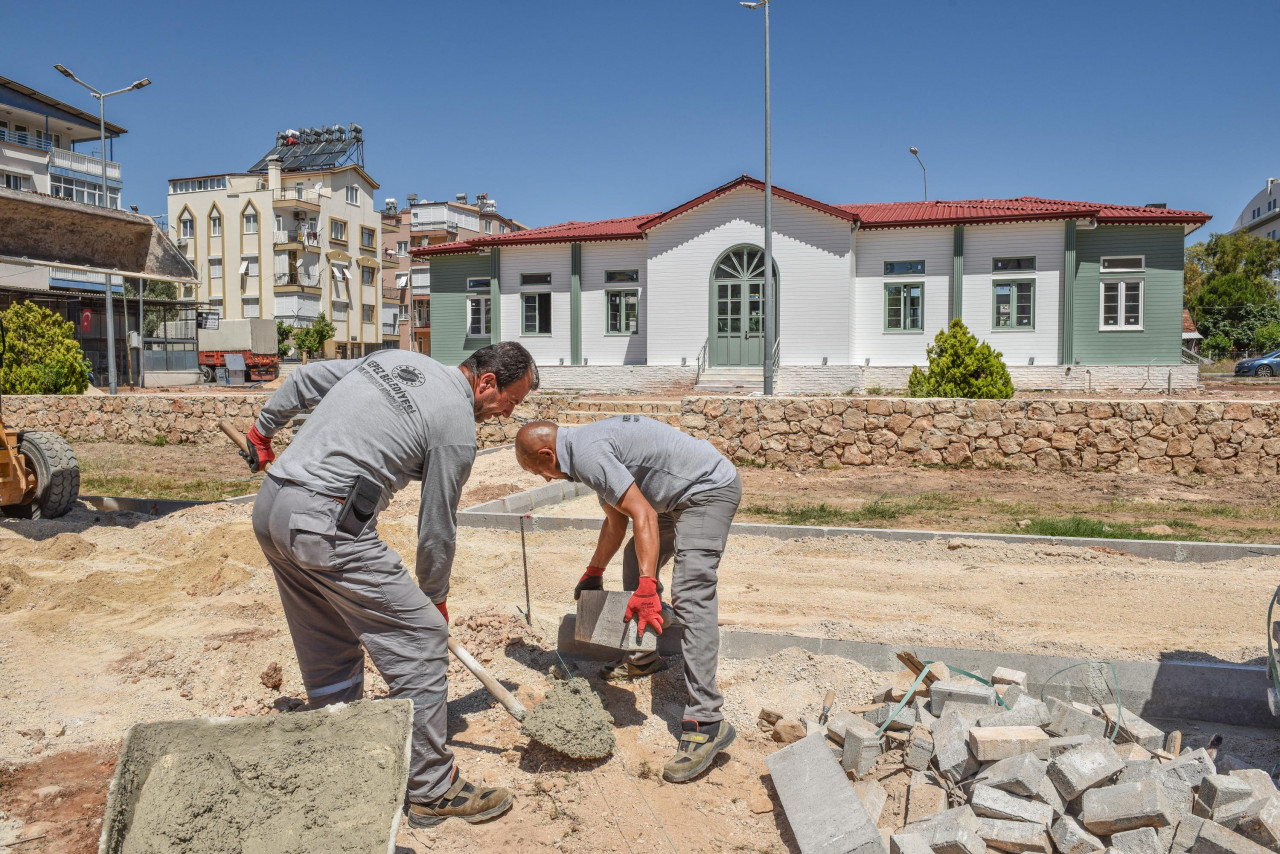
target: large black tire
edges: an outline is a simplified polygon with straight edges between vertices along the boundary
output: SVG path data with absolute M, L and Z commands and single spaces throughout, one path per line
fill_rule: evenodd
M 73 449 L 61 436 L 49 432 L 24 432 L 19 435 L 19 451 L 26 457 L 28 472 L 35 475 L 38 487 L 30 504 L 0 507 L 5 516 L 12 518 L 39 519 L 55 518 L 65 515 L 75 503 L 79 493 L 80 471 Z
M 215 369 L 209 366 L 204 366 L 200 367 L 202 380 L 207 383 L 214 383 L 216 380 L 216 374 Z

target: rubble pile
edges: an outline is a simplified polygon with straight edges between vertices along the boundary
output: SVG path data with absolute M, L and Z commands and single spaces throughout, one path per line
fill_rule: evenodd
M 451 635 L 481 663 L 487 666 L 494 661 L 495 656 L 509 655 L 518 659 L 539 659 L 538 665 L 546 655 L 544 638 L 526 623 L 521 615 L 505 612 L 495 607 L 466 616 L 455 616 L 452 623 Z M 450 665 L 450 675 L 466 672 L 462 664 L 452 659 Z
M 1263 854 L 1280 851 L 1280 794 L 1271 776 L 1218 749 L 1218 744 L 1183 749 L 1180 732 L 1165 733 L 1129 710 L 1102 702 L 1098 708 L 1053 698 L 1041 701 L 1027 692 L 1026 674 L 1000 667 L 987 682 L 957 677 L 938 662 L 925 666 L 907 652 L 898 657 L 909 667 L 879 692 L 876 705 L 832 711 L 825 721 L 796 722 L 762 708 L 759 727 L 787 746 L 767 758 L 771 779 L 802 852 L 877 854 L 1054 854 Z

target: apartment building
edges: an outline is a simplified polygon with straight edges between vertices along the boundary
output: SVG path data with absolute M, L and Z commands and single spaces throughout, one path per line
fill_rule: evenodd
M 486 193 L 477 194 L 473 205 L 467 193 L 458 193 L 453 201 L 418 201 L 416 194 L 408 196 L 409 250 L 495 235 L 504 235 L 528 229 L 525 225 L 498 213 L 497 202 Z M 430 258 L 414 256 L 408 260 L 410 291 L 410 324 L 412 331 L 412 349 L 425 353 L 431 353 Z
M 410 321 L 409 256 L 410 243 L 409 212 L 407 208 L 401 209 L 396 199 L 387 198 L 381 213 L 382 227 L 382 276 L 381 283 L 383 304 L 384 341 L 389 345 L 394 338 L 396 348 L 415 350 L 413 328 Z M 429 353 L 429 349 L 423 350 L 417 352 Z
M 214 174 L 171 179 L 169 183 L 168 220 L 173 237 L 200 273 L 200 286 L 190 295 L 227 318 L 273 318 L 295 327 L 309 327 L 322 311 L 335 324 L 336 334 L 326 346 L 325 357 L 352 358 L 398 344 L 398 337 L 385 335 L 384 302 L 380 282 L 382 213 L 374 208 L 374 195 L 380 185 L 363 170 L 363 130 L 355 125 L 278 132 L 276 145 L 247 172 Z

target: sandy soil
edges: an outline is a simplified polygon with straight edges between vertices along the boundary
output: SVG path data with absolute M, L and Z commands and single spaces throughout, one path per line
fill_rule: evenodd
M 13 771 L 0 774 L 0 802 L 10 815 L 27 822 L 22 835 L 50 834 L 23 846 L 23 851 L 92 852 L 116 744 L 133 722 L 208 715 L 272 714 L 297 705 L 302 690 L 273 580 L 252 535 L 247 505 L 212 505 L 156 519 L 78 509 L 60 521 L 0 523 L 0 721 L 0 762 Z M 806 542 L 734 537 L 722 566 L 721 611 L 725 621 L 755 630 L 883 641 L 1141 659 L 1173 657 L 1257 662 L 1265 654 L 1264 613 L 1280 567 L 1276 561 L 1246 560 L 1208 566 L 1172 564 L 1089 550 L 952 541 L 919 545 L 885 543 L 856 537 Z M 431 832 L 401 832 L 405 850 L 622 851 L 676 847 L 681 851 L 784 851 L 794 843 L 765 783 L 763 758 L 776 747 L 753 728 L 755 713 L 766 702 L 813 715 L 828 685 L 845 705 L 864 703 L 882 678 L 851 662 L 791 650 L 764 661 L 725 661 L 720 672 L 728 716 L 740 738 L 712 772 L 687 787 L 662 784 L 658 771 L 673 749 L 683 692 L 678 660 L 650 683 L 607 687 L 586 670 L 618 726 L 616 756 L 593 764 L 565 760 L 522 737 L 517 726 L 456 663 L 451 670 L 450 731 L 463 773 L 471 779 L 515 787 L 518 803 L 511 817 L 483 826 L 451 822 Z M 594 534 L 531 532 L 527 538 L 535 625 L 527 629 L 515 609 L 524 602 L 519 534 L 461 529 L 450 604 L 456 637 L 529 705 L 545 694 L 556 626 L 571 607 L 571 590 L 593 548 Z M 480 457 L 464 505 L 537 484 L 503 452 Z M 382 535 L 402 554 L 412 554 L 418 501 L 406 490 L 379 522 Z M 278 663 L 284 684 L 273 690 L 259 676 Z M 366 684 L 371 696 L 386 692 L 373 673 Z M 620 586 L 616 562 L 605 585 Z

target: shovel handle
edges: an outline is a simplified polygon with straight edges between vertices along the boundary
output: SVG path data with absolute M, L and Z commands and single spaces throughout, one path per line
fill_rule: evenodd
M 237 447 L 241 453 L 247 460 L 249 457 L 249 446 L 248 441 L 244 435 L 227 419 L 221 419 L 218 423 L 219 428 Z M 270 469 L 271 463 L 269 461 L 260 468 L 264 472 Z
M 448 648 L 463 665 L 478 679 L 494 698 L 498 700 L 509 713 L 518 721 L 523 721 L 527 711 L 520 702 L 495 679 L 491 676 L 475 658 L 451 636 L 448 641 Z

